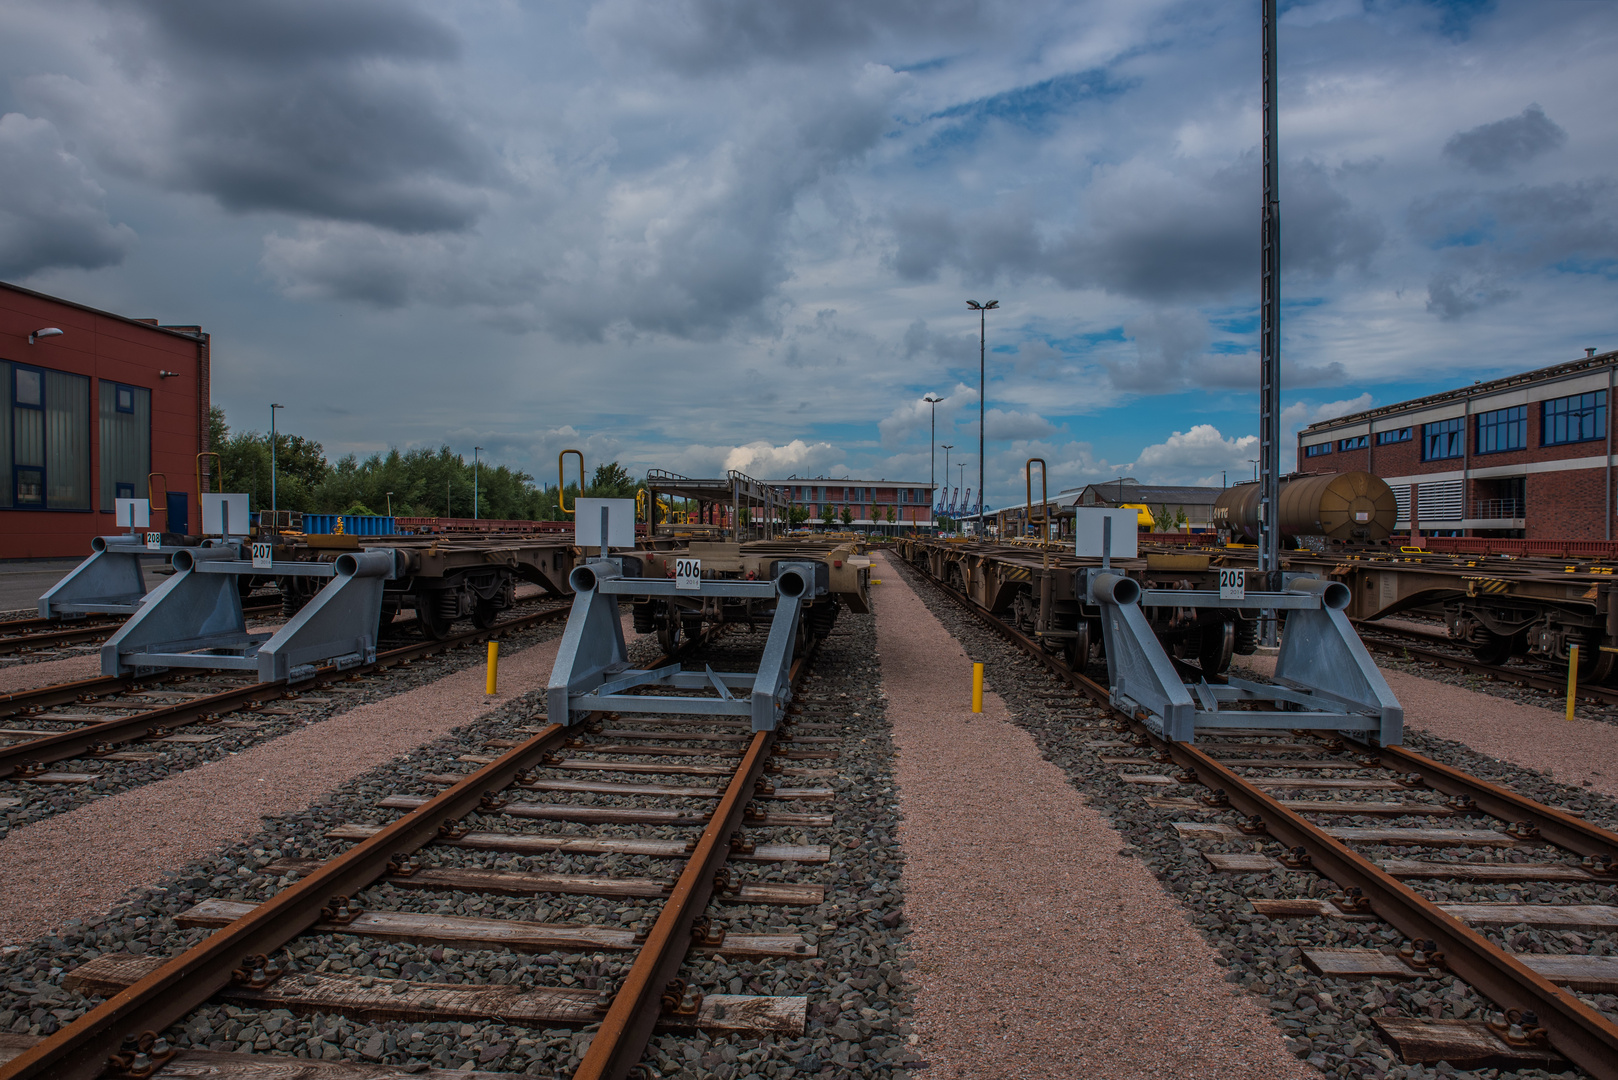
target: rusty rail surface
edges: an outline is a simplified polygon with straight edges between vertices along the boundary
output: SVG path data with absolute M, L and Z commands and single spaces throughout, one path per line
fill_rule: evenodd
M 683 994 L 683 986 L 674 979 L 692 944 L 693 924 L 706 908 L 716 884 L 716 876 L 729 858 L 731 838 L 739 833 L 749 800 L 754 796 L 776 742 L 776 732 L 755 732 L 721 799 L 622 984 L 572 1080 L 624 1080 L 639 1062 L 664 1007 L 665 993 Z M 795 660 L 788 678 L 796 686 L 818 648 L 812 644 L 809 651 Z
M 1261 817 L 1270 835 L 1289 847 L 1303 847 L 1315 869 L 1344 888 L 1359 887 L 1378 916 L 1411 938 L 1427 938 L 1438 942 L 1449 969 L 1503 1009 L 1533 1010 L 1556 1050 L 1599 1080 L 1618 1080 L 1618 1026 L 1556 985 L 1347 846 L 1190 744 L 1164 742 L 1128 715 L 1111 707 L 1109 690 L 1047 653 L 1035 640 L 1010 627 L 920 567 L 904 564 L 1045 666 L 1054 675 L 1110 711 L 1148 738 L 1211 789 L 1223 789 L 1235 808 Z M 1611 853 L 1618 849 L 1618 836 L 1399 747 L 1381 747 L 1374 752 L 1421 776 L 1436 788 L 1471 795 L 1480 810 L 1516 821 L 1527 815 L 1540 825 L 1542 838 L 1581 853 Z
M 342 671 L 331 665 L 293 686 L 284 681 L 250 683 L 207 696 L 0 747 L 0 779 L 11 775 L 22 766 L 69 759 L 95 752 L 93 748 L 131 742 L 148 736 L 156 729 L 168 729 L 304 691 L 340 678 L 383 670 L 398 664 L 566 617 L 569 608 L 565 605 L 502 621 L 490 627 L 439 640 L 424 641 L 379 653 L 375 662 Z M 108 680 L 88 680 L 45 689 L 58 693 L 50 704 L 68 704 L 79 699 L 79 695 L 110 696 L 134 685 L 134 680 L 120 677 Z
M 411 853 L 434 839 L 445 819 L 455 820 L 477 809 L 485 791 L 508 787 L 521 769 L 533 767 L 564 741 L 567 728 L 550 724 L 544 730 L 319 868 L 243 916 L 0 1067 L 0 1080 L 91 1080 L 102 1075 L 124 1037 L 150 1031 L 160 1033 L 231 983 L 233 974 L 249 956 L 271 954 L 322 919 L 321 910 L 333 896 L 353 896 L 383 874 L 393 855 Z
M 118 630 L 124 621 L 103 619 L 88 623 L 75 620 L 76 625 L 60 619 L 26 619 L 0 625 L 0 655 L 9 655 L 38 647 L 81 643 L 102 640 Z M 279 599 L 272 603 L 263 603 L 243 607 L 244 615 L 252 616 L 269 614 L 280 611 L 281 603 Z M 28 626 L 18 624 L 39 624 Z
M 1565 698 L 1567 684 L 1565 669 L 1559 673 L 1537 672 L 1520 668 L 1494 665 L 1430 648 L 1366 635 L 1392 635 L 1413 641 L 1423 641 L 1437 645 L 1448 644 L 1457 648 L 1466 648 L 1465 644 L 1439 635 L 1381 623 L 1356 620 L 1354 624 L 1367 648 L 1383 653 L 1430 662 L 1452 669 L 1535 690 Z M 1581 683 L 1577 685 L 1576 696 L 1592 703 L 1618 706 L 1618 689 Z

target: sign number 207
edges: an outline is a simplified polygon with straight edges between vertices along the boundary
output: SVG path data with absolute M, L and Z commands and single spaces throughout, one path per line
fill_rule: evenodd
M 689 590 L 698 590 L 701 586 L 701 560 L 697 558 L 676 558 L 675 563 L 675 583 L 676 589 Z
M 1220 568 L 1219 573 L 1219 589 L 1220 599 L 1245 600 L 1245 570 L 1238 568 Z

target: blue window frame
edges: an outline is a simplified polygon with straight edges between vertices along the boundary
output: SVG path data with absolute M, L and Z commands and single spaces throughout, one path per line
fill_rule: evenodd
M 1457 417 L 1452 419 L 1423 425 L 1423 450 L 1422 459 L 1428 461 L 1463 457 L 1464 418 Z
M 1413 427 L 1404 427 L 1397 429 L 1386 430 L 1377 433 L 1376 441 L 1378 445 L 1384 445 L 1407 441 L 1413 439 Z
M 115 412 L 133 414 L 135 410 L 135 387 L 118 384 L 115 388 Z
M 1527 444 L 1527 406 L 1516 406 L 1480 413 L 1477 417 L 1476 452 L 1482 454 L 1525 449 Z
M 1356 437 L 1346 438 L 1338 441 L 1338 451 L 1347 451 L 1365 448 L 1368 446 L 1368 436 L 1362 435 Z
M 1307 446 L 1304 449 L 1306 457 L 1314 457 L 1321 456 L 1332 453 L 1332 443 L 1326 442 Z
M 1603 439 L 1606 433 L 1606 390 L 1601 390 L 1542 402 L 1542 445 L 1546 446 Z

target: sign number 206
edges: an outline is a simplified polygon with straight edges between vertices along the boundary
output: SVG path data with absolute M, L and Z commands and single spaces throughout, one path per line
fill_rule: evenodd
M 675 563 L 675 583 L 676 589 L 689 590 L 698 590 L 701 586 L 701 560 L 697 558 L 676 558 Z
M 1245 600 L 1245 584 L 1246 580 L 1245 571 L 1239 568 L 1221 568 L 1219 572 L 1219 589 L 1220 599 Z

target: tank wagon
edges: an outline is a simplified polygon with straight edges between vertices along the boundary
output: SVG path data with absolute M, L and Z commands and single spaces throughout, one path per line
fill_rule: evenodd
M 1352 598 L 1346 614 L 1366 622 L 1405 614 L 1442 621 L 1451 639 L 1468 647 L 1480 662 L 1500 665 L 1516 655 L 1563 668 L 1577 645 L 1581 681 L 1607 681 L 1613 676 L 1618 645 L 1618 591 L 1612 559 L 1523 554 L 1524 541 L 1506 540 L 1494 552 L 1487 538 L 1467 538 L 1464 551 L 1437 551 L 1400 545 L 1393 533 L 1397 513 L 1390 488 L 1371 473 L 1356 472 L 1287 478 L 1282 484 L 1281 506 L 1283 537 L 1292 541 L 1282 560 L 1283 570 L 1310 573 L 1348 585 Z M 1257 484 L 1243 484 L 1226 491 L 1215 504 L 1215 519 L 1238 541 L 1256 538 Z M 1256 551 L 1238 545 L 1219 546 L 1211 535 L 1203 549 L 1217 565 L 1256 566 Z M 1299 545 L 1308 537 L 1323 538 L 1318 551 Z
M 1280 482 L 1279 519 L 1282 537 L 1319 536 L 1347 543 L 1383 542 L 1392 535 L 1397 518 L 1397 504 L 1391 488 L 1380 478 L 1365 472 L 1289 476 Z M 1214 503 L 1213 522 L 1216 528 L 1228 532 L 1232 537 L 1257 542 L 1259 535 L 1259 503 L 1262 484 L 1247 481 L 1225 490 Z

